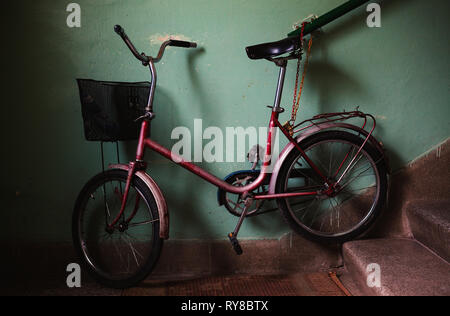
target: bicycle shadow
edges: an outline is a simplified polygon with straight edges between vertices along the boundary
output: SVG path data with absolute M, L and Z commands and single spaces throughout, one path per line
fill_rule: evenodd
M 194 50 L 189 51 L 187 59 L 187 69 L 190 79 L 190 83 L 192 87 L 194 92 L 195 92 L 199 99 L 199 104 L 202 108 L 210 104 L 205 92 L 202 86 L 201 81 L 196 70 L 196 62 L 200 57 L 206 53 L 206 50 L 203 46 Z
M 356 79 L 342 68 L 329 62 L 325 58 L 325 60 L 312 61 L 309 66 L 308 81 L 304 84 L 308 85 L 308 88 L 313 94 L 315 90 L 318 97 L 317 108 L 318 113 L 332 112 L 336 112 L 344 110 L 353 110 L 357 107 L 350 104 L 346 104 L 342 105 L 336 104 L 335 96 L 343 91 L 349 92 L 356 97 L 360 97 L 367 94 L 367 89 L 364 88 L 365 85 L 360 81 Z
M 351 12 L 331 23 L 331 27 L 326 26 L 317 34 L 313 40 L 312 54 L 310 64 L 306 78 L 305 86 L 314 89 L 318 94 L 318 113 L 327 112 L 333 112 L 343 110 L 352 110 L 353 104 L 345 104 L 340 108 L 336 108 L 337 104 L 333 103 L 333 96 L 344 93 L 358 100 L 370 100 L 373 96 L 370 89 L 370 82 L 364 82 L 360 78 L 356 78 L 343 68 L 332 62 L 329 57 L 329 48 L 347 38 L 352 36 L 356 32 L 362 32 L 361 28 L 367 28 L 366 21 L 368 14 L 365 9 L 362 8 Z M 382 10 L 382 19 L 389 17 L 402 9 L 400 0 L 378 1 Z M 355 54 L 362 57 L 354 61 L 356 65 L 367 63 L 366 56 L 359 54 Z
M 348 98 L 359 98 L 367 96 L 368 92 L 366 84 L 359 79 L 354 77 L 349 71 L 332 61 L 329 55 L 329 50 L 333 43 L 348 35 L 351 28 L 360 27 L 361 22 L 359 16 L 344 22 L 342 27 L 337 27 L 318 34 L 320 35 L 314 35 L 313 40 L 312 53 L 307 72 L 305 82 L 305 88 L 314 95 L 317 95 L 317 113 L 334 112 L 340 111 L 344 109 L 349 110 L 347 105 L 342 105 L 336 104 L 335 98 L 344 92 Z M 303 64 L 305 64 L 306 53 L 303 58 Z
M 204 55 L 206 51 L 203 47 L 201 48 L 190 52 L 188 56 L 188 69 L 192 87 L 199 99 L 199 105 L 202 109 L 210 104 L 214 104 L 209 98 L 202 84 L 197 71 L 196 70 L 196 64 L 199 58 Z M 272 214 L 268 214 L 263 216 L 250 217 L 246 219 L 242 230 L 246 230 L 247 228 L 261 232 L 279 231 L 283 229 L 283 224 L 279 217 Z M 231 226 L 223 229 L 233 229 L 238 219 L 230 214 L 227 213 L 224 206 L 217 206 L 218 211 L 225 212 L 223 216 L 228 216 Z M 264 209 L 268 209 L 276 207 L 275 202 L 268 202 Z M 245 167 L 239 164 L 239 168 L 250 169 L 245 163 Z M 208 164 L 203 164 L 201 168 L 209 169 Z

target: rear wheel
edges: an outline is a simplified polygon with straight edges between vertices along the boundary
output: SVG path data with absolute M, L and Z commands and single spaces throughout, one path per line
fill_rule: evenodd
M 315 134 L 300 142 L 300 146 L 328 180 L 332 188 L 319 176 L 314 172 L 296 148 L 287 157 L 280 170 L 276 185 L 276 193 L 309 192 L 320 192 L 313 196 L 300 196 L 288 198 L 276 199 L 284 217 L 293 230 L 311 240 L 322 242 L 336 242 L 341 243 L 355 238 L 368 231 L 382 212 L 387 197 L 387 171 L 382 154 L 367 142 L 359 154 L 355 156 L 365 140 L 354 134 L 342 131 L 328 131 Z
M 127 172 L 122 170 L 109 170 L 94 177 L 87 183 L 80 193 L 76 202 L 73 215 L 73 239 L 74 245 L 86 268 L 95 279 L 106 286 L 117 288 L 126 288 L 135 285 L 147 277 L 154 267 L 159 257 L 163 242 L 159 235 L 159 216 L 155 200 L 149 189 L 142 180 L 135 176 L 132 181 L 124 213 L 112 228 L 108 227 L 118 215 L 121 207 L 122 196 L 127 178 Z

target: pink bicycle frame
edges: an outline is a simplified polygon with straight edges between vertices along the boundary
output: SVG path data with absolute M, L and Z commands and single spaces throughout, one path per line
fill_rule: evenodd
M 143 66 L 148 66 L 151 74 L 151 86 L 147 104 L 141 127 L 135 160 L 126 165 L 116 165 L 110 167 L 126 170 L 128 174 L 124 193 L 119 195 L 121 202 L 121 210 L 109 227 L 113 228 L 123 216 L 133 178 L 138 177 L 146 183 L 154 196 L 158 207 L 160 226 L 160 238 L 168 239 L 168 217 L 167 206 L 159 188 L 145 171 L 147 166 L 144 160 L 145 149 L 149 148 L 154 151 L 214 185 L 227 192 L 241 195 L 245 202 L 246 206 L 233 233 L 229 235 L 230 239 L 236 239 L 237 233 L 252 199 L 269 199 L 286 198 L 300 196 L 314 196 L 322 194 L 331 195 L 335 193 L 335 188 L 348 171 L 366 143 L 370 141 L 377 148 L 383 147 L 373 138 L 372 133 L 375 127 L 375 118 L 358 111 L 323 114 L 306 121 L 312 124 L 295 131 L 294 134 L 305 129 L 318 130 L 334 127 L 348 128 L 366 136 L 366 138 L 356 154 L 346 168 L 337 181 L 329 179 L 306 154 L 299 144 L 301 139 L 301 135 L 294 139 L 292 134 L 284 128 L 278 119 L 279 115 L 283 110 L 280 105 L 288 59 L 299 58 L 295 54 L 287 57 L 271 58 L 266 59 L 275 63 L 280 69 L 274 104 L 269 124 L 269 130 L 264 158 L 261 172 L 255 181 L 243 187 L 234 186 L 220 179 L 201 168 L 191 163 L 149 138 L 150 121 L 154 118 L 152 110 L 153 101 L 156 87 L 156 73 L 155 64 L 161 60 L 167 46 L 175 46 L 189 48 L 197 47 L 196 43 L 169 40 L 163 43 L 156 57 L 147 56 L 143 53 L 140 55 L 120 26 L 116 26 L 115 30 L 122 38 L 135 57 L 142 62 Z M 274 184 L 277 179 L 280 167 L 284 164 L 284 160 L 293 149 L 297 150 L 310 167 L 323 182 L 323 188 L 315 191 L 306 191 L 312 189 L 305 186 L 304 191 L 279 193 L 274 190 Z M 282 154 L 277 159 L 274 170 L 270 173 L 271 178 L 268 193 L 252 195 L 254 190 L 263 185 L 264 181 L 269 174 L 268 169 L 271 163 L 272 155 L 272 142 L 276 132 L 276 128 L 280 129 L 289 142 Z M 360 117 L 365 119 L 362 128 L 347 124 L 333 122 L 353 117 Z M 128 224 L 137 212 L 140 198 L 137 196 L 132 214 L 124 222 Z M 372 130 L 368 132 L 364 130 L 368 116 L 372 118 L 374 123 Z M 348 158 L 350 151 L 341 163 L 335 177 L 339 172 Z M 302 122 L 293 128 L 299 127 L 305 122 Z

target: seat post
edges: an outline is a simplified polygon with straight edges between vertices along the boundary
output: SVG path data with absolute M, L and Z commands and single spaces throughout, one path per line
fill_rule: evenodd
M 276 65 L 280 67 L 279 75 L 278 80 L 277 87 L 274 104 L 273 108 L 273 112 L 279 112 L 280 110 L 280 106 L 285 77 L 287 64 L 287 60 L 277 60 Z

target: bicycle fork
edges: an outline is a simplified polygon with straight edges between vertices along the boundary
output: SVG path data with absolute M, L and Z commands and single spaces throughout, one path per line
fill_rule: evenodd
M 132 178 L 133 178 L 136 171 L 136 163 L 134 162 L 130 162 L 130 169 L 129 169 L 126 183 L 125 188 L 123 195 L 121 195 L 121 207 L 119 213 L 112 223 L 107 225 L 109 226 L 106 228 L 112 230 L 122 216 L 124 212 L 128 197 L 131 185 Z M 125 221 L 126 223 L 130 222 L 132 218 L 136 215 L 137 210 L 139 201 L 137 197 L 135 208 L 133 212 L 129 218 Z

